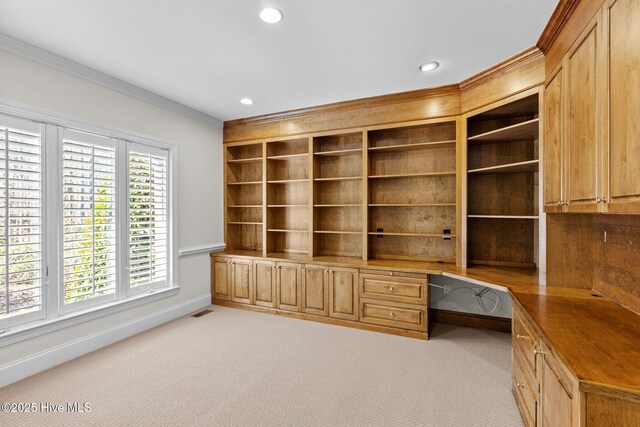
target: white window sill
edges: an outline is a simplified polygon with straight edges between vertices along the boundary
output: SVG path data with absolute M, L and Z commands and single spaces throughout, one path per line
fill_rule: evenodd
M 0 348 L 22 341 L 72 326 L 129 309 L 138 306 L 173 296 L 178 295 L 180 287 L 175 287 L 159 289 L 152 293 L 146 293 L 133 296 L 125 300 L 117 301 L 60 316 L 54 319 L 40 320 L 17 326 L 11 328 L 0 336 Z

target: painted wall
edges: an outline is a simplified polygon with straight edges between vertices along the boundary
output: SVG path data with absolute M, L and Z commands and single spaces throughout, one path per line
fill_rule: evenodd
M 474 289 L 486 289 L 481 286 L 444 276 L 434 275 L 430 277 L 430 283 L 440 286 L 449 286 L 452 291 L 446 295 L 444 290 L 436 287 L 430 287 L 430 307 L 432 308 L 494 316 L 498 317 L 511 318 L 512 314 L 511 308 L 512 304 L 511 298 L 508 293 L 491 289 L 482 299 L 482 304 L 485 311 L 478 305 L 477 299 L 474 295 Z M 499 300 L 499 304 L 495 312 L 488 314 L 494 307 L 494 302 L 488 299 L 495 300 L 497 296 Z
M 223 202 L 222 127 L 196 120 L 10 53 L 0 50 L 0 100 L 30 107 L 96 124 L 170 141 L 178 145 L 179 225 L 178 240 L 180 249 L 196 246 L 223 243 Z M 178 295 L 28 340 L 0 349 L 0 367 L 50 349 L 114 327 L 151 314 L 209 295 L 209 258 L 207 254 L 179 258 L 179 284 L 182 288 Z

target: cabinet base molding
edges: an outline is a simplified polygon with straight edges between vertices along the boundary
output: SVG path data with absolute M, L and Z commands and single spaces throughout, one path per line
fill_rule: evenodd
M 429 320 L 433 322 L 449 324 L 475 328 L 510 333 L 512 325 L 511 319 L 470 313 L 465 313 L 441 309 L 429 309 Z
M 214 298 L 211 303 L 214 305 L 242 309 L 256 312 L 273 314 L 293 318 L 313 321 L 321 323 L 343 326 L 364 330 L 384 333 L 406 337 L 427 340 L 428 334 L 422 332 L 367 324 L 354 321 L 339 319 L 304 313 L 276 309 L 243 304 L 224 300 L 219 300 Z

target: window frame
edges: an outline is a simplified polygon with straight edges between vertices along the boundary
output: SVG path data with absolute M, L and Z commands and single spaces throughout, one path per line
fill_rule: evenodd
M 40 222 L 41 232 L 41 272 L 40 295 L 40 309 L 36 311 L 28 313 L 20 314 L 0 320 L 0 330 L 6 330 L 23 324 L 45 319 L 47 316 L 49 280 L 47 274 L 48 256 L 49 252 L 47 249 L 48 240 L 47 213 L 46 207 L 47 193 L 46 182 L 47 162 L 45 142 L 46 126 L 41 122 L 22 117 L 17 117 L 0 112 L 3 121 L 10 126 L 18 129 L 32 126 L 39 129 L 40 135 L 40 148 L 41 168 L 40 172 L 41 186 L 41 212 Z M 26 131 L 32 131 L 29 129 L 23 129 Z M 8 153 L 8 141 L 6 141 L 7 147 Z M 9 288 L 9 282 L 5 285 Z
M 121 140 L 103 135 L 99 135 L 59 126 L 58 131 L 58 137 L 56 141 L 58 156 L 57 168 L 60 174 L 58 180 L 56 195 L 62 206 L 57 212 L 59 216 L 57 223 L 59 231 L 58 239 L 58 250 L 61 255 L 59 262 L 58 285 L 58 312 L 62 314 L 84 309 L 89 307 L 101 305 L 122 299 L 118 292 L 120 275 L 119 269 L 122 264 L 119 256 L 120 244 L 118 234 L 123 222 L 123 218 L 119 198 L 119 169 L 124 166 L 119 162 L 118 152 L 121 148 Z M 114 292 L 106 295 L 71 303 L 65 303 L 64 244 L 64 186 L 63 182 L 64 152 L 64 142 L 68 135 L 78 142 L 89 144 L 95 146 L 114 149 L 115 171 L 115 183 L 114 188 L 115 192 L 116 216 L 115 255 L 116 267 Z
M 153 301 L 178 295 L 180 288 L 178 281 L 178 169 L 178 147 L 174 143 L 153 137 L 108 127 L 0 100 L 0 115 L 20 121 L 34 122 L 41 127 L 42 185 L 42 228 L 43 276 L 41 296 L 41 311 L 7 318 L 5 322 L 0 322 L 0 348 L 27 339 Z M 87 304 L 73 304 L 73 310 L 63 305 L 64 287 L 63 275 L 62 200 L 62 151 L 63 129 L 110 138 L 116 140 L 116 207 L 117 211 L 116 250 L 118 265 L 116 271 L 116 290 L 113 299 Z M 168 231 L 167 280 L 164 286 L 149 288 L 141 286 L 146 293 L 129 293 L 128 270 L 124 267 L 128 265 L 128 147 L 131 143 L 166 151 L 168 162 Z
M 156 289 L 160 289 L 172 282 L 172 237 L 175 233 L 172 233 L 172 203 L 174 192 L 172 186 L 172 164 L 171 153 L 169 150 L 156 147 L 150 145 L 127 141 L 126 150 L 126 168 L 126 177 L 123 182 L 126 187 L 126 217 L 128 218 L 127 225 L 122 231 L 126 236 L 126 240 L 122 240 L 123 245 L 127 249 L 122 253 L 126 252 L 126 266 L 127 278 L 123 283 L 126 287 L 127 296 L 131 296 L 139 294 L 143 292 L 153 293 Z M 130 171 L 130 155 L 132 151 L 141 151 L 151 155 L 162 156 L 166 156 L 167 168 L 167 271 L 166 280 L 162 282 L 153 282 L 132 287 L 130 283 L 130 270 L 131 266 L 130 251 L 128 244 L 129 240 L 130 222 L 129 187 Z

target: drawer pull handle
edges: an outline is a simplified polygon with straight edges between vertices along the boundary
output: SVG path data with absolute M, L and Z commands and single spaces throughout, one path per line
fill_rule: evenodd
M 392 276 L 394 275 L 394 272 L 391 272 L 389 273 L 391 277 Z
M 526 335 L 522 335 L 516 334 L 516 338 L 519 339 L 530 339 L 532 338 Z
M 391 286 L 388 288 L 390 292 L 394 292 L 394 288 Z
M 516 383 L 517 387 L 522 388 L 528 388 L 527 385 L 523 384 L 519 382 Z
M 390 317 L 394 317 L 396 315 L 392 312 L 390 312 Z

